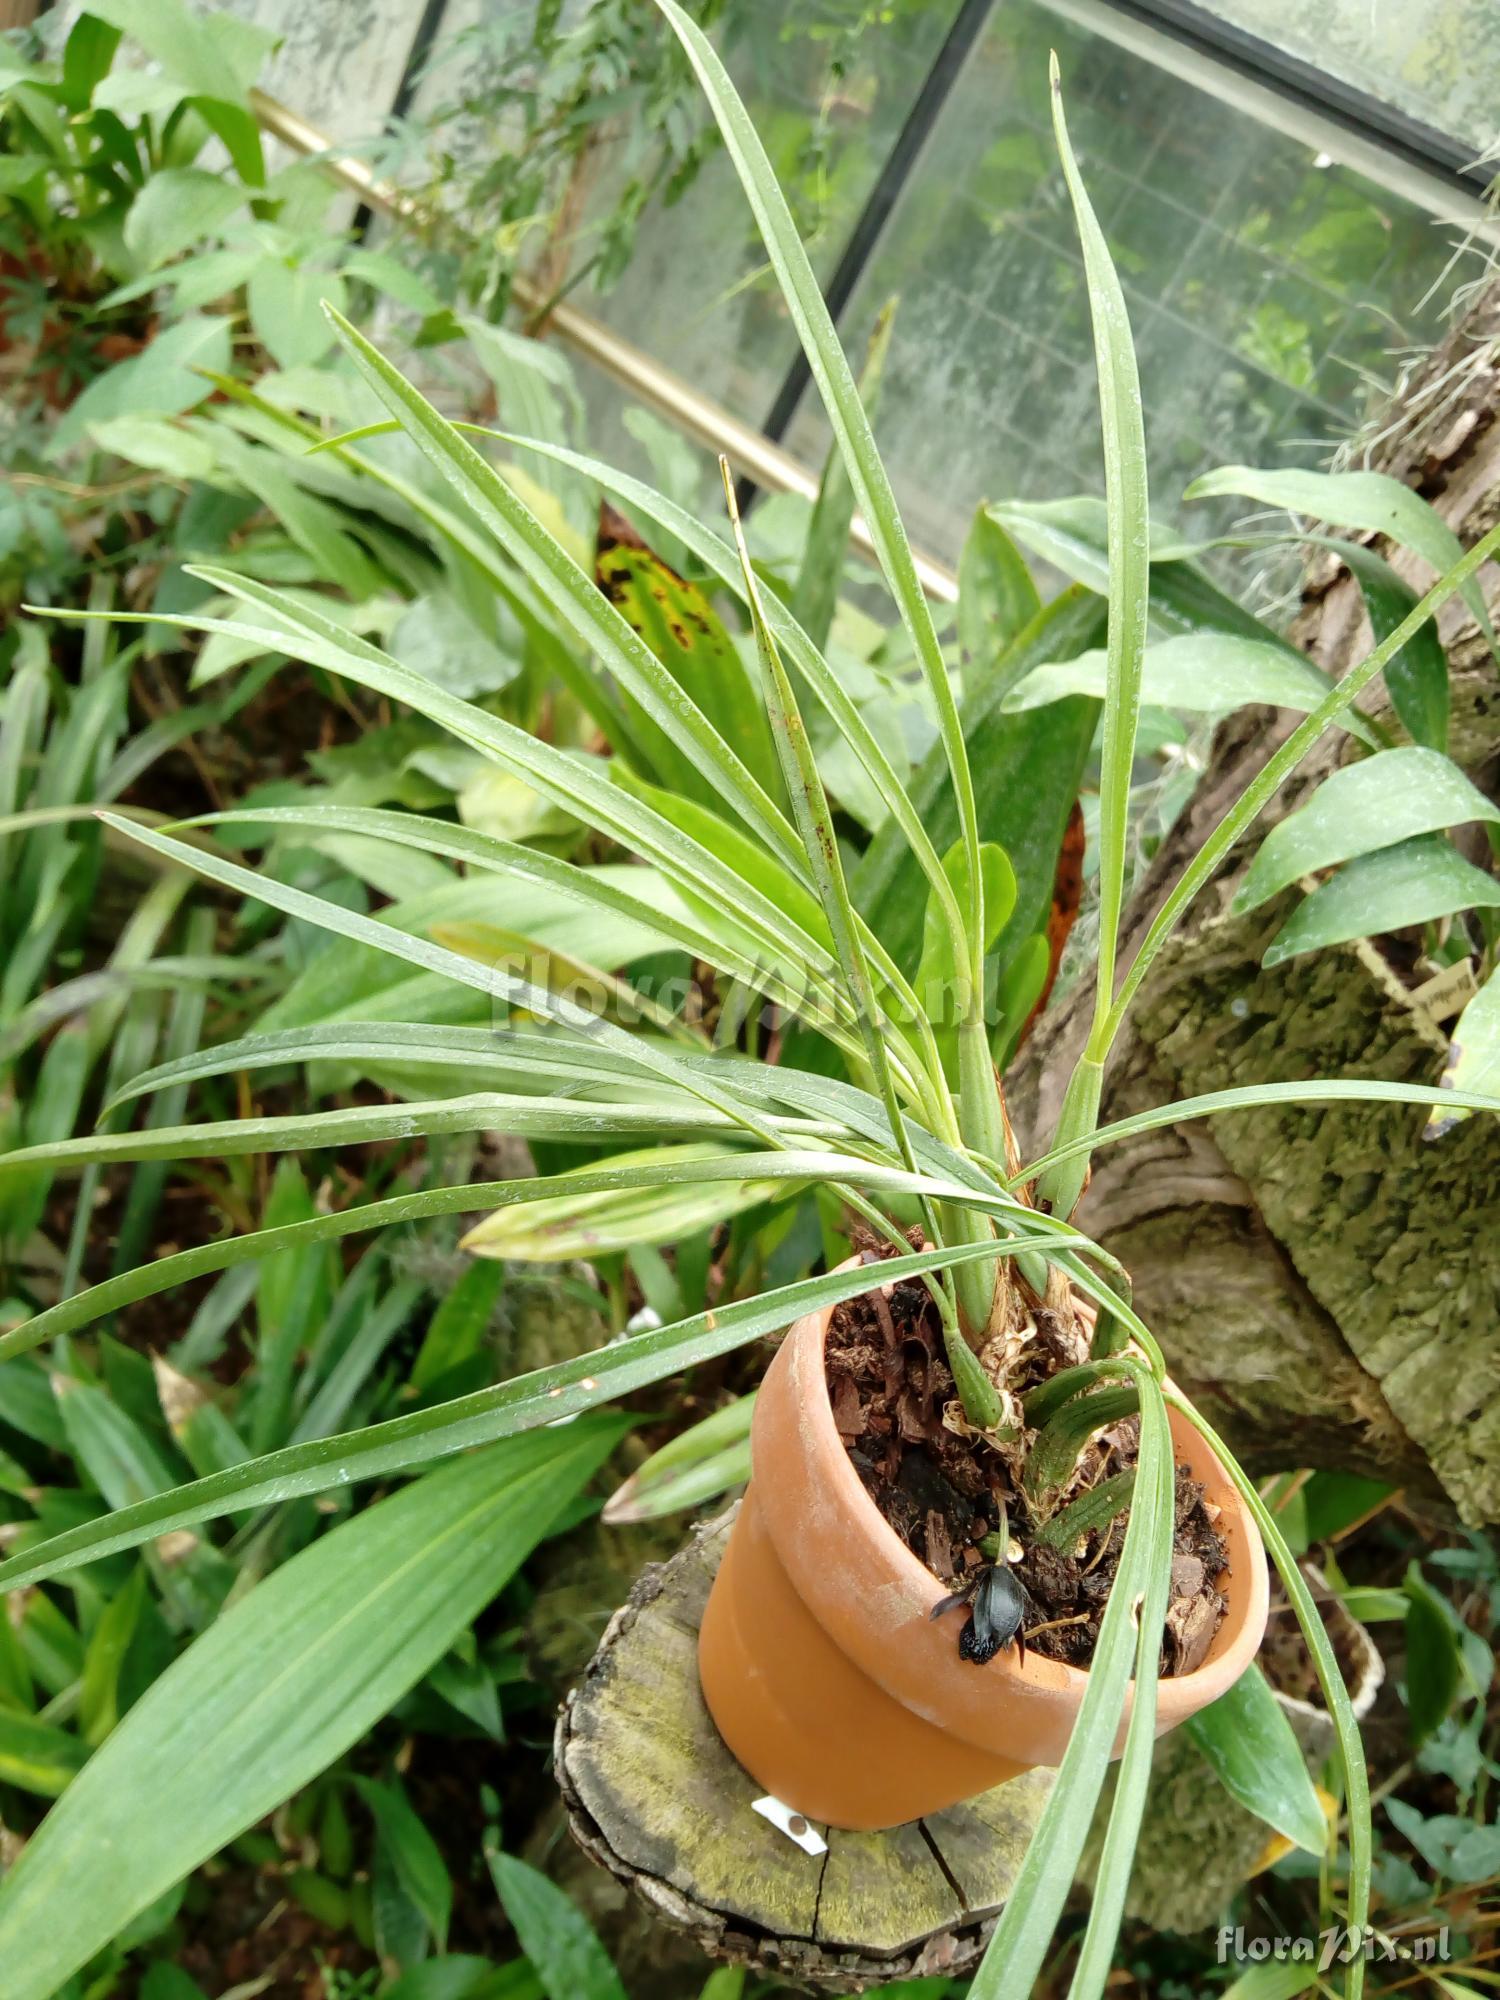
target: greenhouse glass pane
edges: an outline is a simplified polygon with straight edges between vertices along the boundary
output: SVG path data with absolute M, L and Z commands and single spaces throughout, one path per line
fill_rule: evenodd
M 1500 20 L 1494 0 L 1326 0 L 1314 9 L 1304 0 L 1200 0 L 1206 11 L 1468 146 L 1476 156 L 1492 150 L 1500 138 Z
M 817 269 L 825 285 L 953 21 L 959 0 L 888 0 L 876 9 L 863 0 L 755 0 L 753 7 L 731 1 L 714 34 L 787 191 Z M 797 345 L 731 165 L 716 150 L 680 199 L 648 216 L 625 274 L 610 291 L 575 294 L 579 303 L 711 397 L 753 424 L 763 423 Z M 589 384 L 590 402 L 598 407 L 597 439 L 610 439 L 609 405 L 619 394 Z
M 994 11 L 842 320 L 847 343 L 858 346 L 886 298 L 899 299 L 877 430 L 915 538 L 951 560 L 977 503 L 1002 497 L 1049 498 L 1103 488 L 1087 291 L 1052 136 L 1046 79 L 1049 48 L 1058 49 L 1073 141 L 1127 293 L 1145 399 L 1154 513 L 1174 521 L 1184 485 L 1219 462 L 1324 463 L 1333 445 L 1349 437 L 1396 372 L 1401 351 L 1430 341 L 1440 327 L 1452 235 L 1415 206 L 1030 0 L 1008 0 Z M 819 463 L 828 435 L 814 397 L 804 395 L 788 443 L 808 463 Z M 1186 517 L 1212 529 L 1209 509 Z

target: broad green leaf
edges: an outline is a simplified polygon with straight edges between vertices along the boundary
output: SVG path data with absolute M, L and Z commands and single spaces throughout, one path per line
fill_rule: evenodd
M 1319 787 L 1307 805 L 1272 827 L 1255 855 L 1233 902 L 1236 913 L 1247 913 L 1304 876 L 1418 836 L 1476 821 L 1500 823 L 1500 812 L 1448 757 L 1424 747 L 1403 747 L 1384 751 L 1334 772 Z
M 721 619 L 696 585 L 682 579 L 650 549 L 623 515 L 602 507 L 595 565 L 597 582 L 607 598 L 695 702 L 769 795 L 779 796 L 780 779 L 771 733 L 758 687 Z M 695 760 L 680 753 L 647 716 L 643 718 L 647 747 L 656 746 L 655 762 L 662 781 L 712 804 L 719 795 Z
M 1454 1704 L 1463 1674 L 1455 1616 L 1445 1601 L 1424 1578 L 1417 1562 L 1410 1563 L 1404 1581 L 1407 1604 L 1405 1630 L 1406 1703 L 1412 1740 L 1420 1744 L 1442 1724 Z
M 1310 1543 L 1329 1541 L 1371 1514 L 1394 1490 L 1390 1483 L 1340 1471 L 1317 1471 L 1301 1488 L 1306 1531 Z
M 194 167 L 167 168 L 152 174 L 130 208 L 123 225 L 124 244 L 141 265 L 152 270 L 213 234 L 244 204 L 246 192 L 225 176 Z
M 48 1373 L 40 1363 L 26 1356 L 0 1365 L 0 1422 L 52 1450 L 66 1450 L 67 1442 L 61 1415 Z
M 347 304 L 347 291 L 342 277 L 335 272 L 269 255 L 258 261 L 248 280 L 247 300 L 254 331 L 279 366 L 285 369 L 304 367 L 316 362 L 333 346 L 335 335 L 322 308 L 326 304 L 342 312 Z
M 1220 2000 L 1298 2000 L 1298 1996 L 1320 1987 L 1320 1975 L 1317 1965 L 1310 1955 L 1303 1961 L 1277 1961 L 1273 1959 L 1251 1965 L 1228 1986 L 1220 1990 Z
M 986 955 L 992 951 L 1016 904 L 1016 878 L 1004 849 L 988 841 L 980 849 L 984 894 L 985 926 L 982 949 Z M 924 994 L 928 981 L 951 985 L 960 970 L 954 963 L 951 942 L 934 901 L 930 897 L 925 915 L 922 952 L 917 981 L 917 993 Z M 944 858 L 944 867 L 960 896 L 967 896 L 967 854 L 961 845 L 954 845 Z
M 1481 989 L 1468 1001 L 1453 1030 L 1448 1059 L 1442 1078 L 1443 1087 L 1454 1091 L 1477 1093 L 1500 1100 L 1500 979 L 1492 972 Z M 1472 1114 L 1468 1109 L 1457 1106 L 1434 1109 L 1428 1120 L 1425 1137 L 1437 1139 Z
M 225 317 L 191 316 L 164 328 L 141 353 L 117 363 L 98 376 L 77 397 L 51 433 L 50 456 L 56 459 L 95 424 L 120 417 L 171 416 L 192 408 L 212 394 L 212 385 L 201 370 L 229 367 L 231 322 Z
M 1096 728 L 1098 704 L 1079 698 L 1055 710 L 1007 714 L 1002 701 L 1010 668 L 1003 662 L 988 682 L 963 702 L 963 727 L 973 767 L 985 775 L 979 798 L 981 840 L 1000 846 L 1011 862 L 1017 883 L 1015 911 L 995 959 L 1001 971 L 1025 937 L 1046 928 L 1061 845 Z M 852 875 L 856 903 L 898 964 L 913 973 L 921 955 L 925 905 L 922 876 L 896 825 L 882 827 Z M 1015 642 L 1007 660 L 1025 668 L 1093 646 L 1103 631 L 1104 606 L 1097 597 L 1072 589 L 1053 601 Z M 910 800 L 935 845 L 945 852 L 958 837 L 958 816 L 939 748 L 927 755 L 910 785 Z
M 1259 1669 L 1253 1664 L 1226 1694 L 1188 1720 L 1187 1729 L 1218 1779 L 1235 1800 L 1296 1845 L 1313 1854 L 1322 1855 L 1328 1845 L 1329 1828 L 1295 1734 Z
M 144 467 L 181 480 L 205 479 L 214 466 L 214 452 L 207 442 L 180 426 L 158 418 L 124 415 L 90 424 L 90 433 L 98 447 Z
M 1384 676 L 1393 707 L 1415 743 L 1442 753 L 1447 747 L 1450 696 L 1447 658 L 1434 625 L 1425 625 L 1386 665 Z M 1334 545 L 1360 586 L 1376 642 L 1385 638 L 1401 624 L 1417 602 L 1417 593 L 1401 580 L 1380 555 L 1361 545 L 1341 542 Z
M 570 1170 L 554 1176 L 557 1194 L 523 1207 L 503 1209 L 473 1227 L 462 1240 L 462 1247 L 479 1256 L 523 1262 L 565 1262 L 623 1252 L 636 1246 L 673 1243 L 760 1203 L 781 1191 L 767 1183 L 732 1181 L 709 1184 L 689 1182 L 668 1189 L 657 1186 L 571 1195 L 567 1182 L 585 1170 Z M 669 1158 L 681 1164 L 734 1157 L 723 1146 L 699 1145 L 613 1154 L 614 1165 L 646 1167 Z
M 926 911 L 922 955 L 914 983 L 916 997 L 931 1024 L 950 1084 L 959 1082 L 958 1024 L 966 971 L 955 964 L 950 933 L 936 897 L 929 897 Z M 985 926 L 982 949 L 988 957 L 1015 907 L 1016 877 L 1003 848 L 987 841 L 980 848 Z M 953 846 L 943 861 L 962 908 L 968 906 L 968 856 L 962 845 Z
M 1141 701 L 1148 706 L 1219 714 L 1255 702 L 1309 712 L 1325 698 L 1330 683 L 1308 660 L 1270 641 L 1207 631 L 1161 641 L 1146 648 L 1142 664 Z M 1107 685 L 1107 657 L 1092 650 L 1067 661 L 1044 663 L 1027 676 L 1005 700 L 1008 711 L 1021 711 L 1080 695 L 1103 698 Z M 1355 734 L 1369 734 L 1352 715 L 1347 724 Z
M 140 2000 L 208 2000 L 201 1987 L 182 1969 L 163 1960 L 157 1960 L 146 1968 L 140 1989 Z
M 223 11 L 204 16 L 181 0 L 89 0 L 89 12 L 130 35 L 172 80 L 194 94 L 244 106 L 246 92 L 278 38 L 272 31 Z
M 1151 625 L 1164 635 L 1219 630 L 1274 642 L 1276 635 L 1216 585 L 1194 559 L 1209 544 L 1183 544 L 1174 534 L 1153 524 L 1150 531 L 1151 563 L 1148 587 Z M 1108 589 L 1107 519 L 1105 503 L 1092 495 L 1045 502 L 998 501 L 985 511 L 1033 554 L 1057 568 L 1072 581 L 1103 597 Z
M 1390 1797 L 1383 1802 L 1390 1820 L 1435 1872 L 1459 1884 L 1487 1882 L 1500 1872 L 1500 1825 L 1485 1825 L 1457 1814 L 1424 1814 L 1400 1798 Z M 1473 1989 L 1455 1988 L 1460 1994 Z
M 58 1374 L 53 1381 L 69 1446 L 86 1475 L 114 1509 L 124 1508 L 174 1486 L 178 1472 L 145 1431 L 101 1387 Z
M 982 507 L 976 514 L 959 560 L 957 623 L 966 699 L 986 685 L 1008 654 L 1014 642 L 1043 608 L 1026 564 L 1009 533 L 993 511 Z
M 1314 949 L 1354 939 L 1377 936 L 1469 909 L 1500 907 L 1500 882 L 1463 859 L 1445 836 L 1429 833 L 1357 858 L 1307 896 L 1268 947 L 1263 962 L 1268 967 Z
M 380 2000 L 547 2000 L 542 1985 L 524 1958 L 499 1968 L 490 1961 L 473 1956 L 454 1954 L 409 1967 L 383 1992 Z
M 628 2000 L 623 1985 L 588 1920 L 563 1891 L 525 1862 L 487 1845 L 486 1855 L 495 1886 L 526 1957 L 539 1976 L 549 2000 Z
M 604 1418 L 516 1440 L 460 1459 L 352 1518 L 295 1556 L 216 1621 L 143 1696 L 54 1808 L 0 1885 L 0 1961 L 6 1966 L 7 2000 L 44 2000 L 140 1911 L 322 1770 L 374 1725 L 436 1661 L 514 1572 L 619 1439 L 620 1424 Z M 62 1907 L 72 1912 L 65 1932 L 56 1921 Z M 140 1800 L 153 1799 L 160 1809 L 143 1815 Z
M 1185 490 L 1184 499 L 1192 500 L 1220 496 L 1240 497 L 1339 526 L 1381 534 L 1416 553 L 1440 575 L 1453 567 L 1464 554 L 1462 543 L 1426 500 L 1402 482 L 1384 474 L 1367 471 L 1321 472 L 1291 468 L 1269 469 L 1227 465 L 1199 478 Z M 1487 636 L 1491 629 L 1478 583 L 1465 583 L 1461 594 Z
M 410 1377 L 412 1387 L 421 1392 L 477 1355 L 490 1332 L 505 1279 L 504 1269 L 494 1263 L 481 1261 L 470 1265 L 444 1293 L 429 1325 Z
M 1500 547 L 1499 524 L 1487 532 L 1421 600 L 1402 623 L 1335 683 L 1322 703 L 1281 743 L 1202 843 L 1169 892 L 1148 927 L 1117 993 L 1107 1026 L 1107 1040 L 1112 1041 L 1151 965 L 1200 889 L 1212 878 L 1230 850 L 1249 828 L 1277 790 L 1334 721 L 1338 720 L 1363 690 L 1455 592 L 1464 588 Z

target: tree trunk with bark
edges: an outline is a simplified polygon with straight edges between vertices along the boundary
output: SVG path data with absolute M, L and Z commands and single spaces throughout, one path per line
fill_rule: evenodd
M 1255 1110 L 1167 1129 L 1100 1151 L 1078 1219 L 1132 1271 L 1138 1308 L 1161 1341 L 1175 1376 L 1257 1472 L 1306 1465 L 1363 1471 L 1454 1508 L 1470 1524 L 1500 1520 L 1500 1123 L 1478 1116 L 1428 1143 L 1421 1108 L 1375 1105 Z M 1413 1006 L 1400 951 L 1379 940 L 1321 950 L 1265 971 L 1263 950 L 1298 898 L 1294 890 L 1245 918 L 1229 914 L 1233 895 L 1259 839 L 1353 751 L 1340 731 L 1313 751 L 1194 906 L 1142 990 L 1108 1072 L 1103 1118 L 1229 1086 L 1327 1076 L 1439 1083 L 1448 1035 Z M 1416 486 L 1469 545 L 1500 517 L 1500 285 L 1494 286 L 1405 386 L 1367 462 Z M 1262 708 L 1240 712 L 1219 730 L 1206 776 L 1140 884 L 1127 915 L 1121 960 L 1127 963 L 1169 885 L 1296 719 Z M 1454 598 L 1438 618 L 1452 685 L 1451 753 L 1489 796 L 1500 797 L 1500 671 L 1474 621 Z M 1093 993 L 1085 986 L 1042 1022 L 1007 1088 L 1020 1132 L 1034 1144 L 1053 1130 L 1069 1065 L 1083 1041 Z M 1335 677 L 1367 652 L 1372 640 L 1357 585 L 1330 556 L 1309 571 L 1295 638 Z M 1433 577 L 1401 549 L 1381 546 L 1396 570 L 1421 590 Z M 1403 738 L 1378 683 L 1362 704 Z

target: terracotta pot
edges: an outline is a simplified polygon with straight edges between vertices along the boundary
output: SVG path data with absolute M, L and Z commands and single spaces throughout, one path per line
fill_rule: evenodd
M 956 1615 L 933 1623 L 929 1616 L 946 1589 L 895 1535 L 863 1488 L 833 1422 L 824 1373 L 829 1310 L 797 1321 L 774 1358 L 758 1398 L 752 1433 L 752 1476 L 704 1614 L 699 1643 L 700 1676 L 707 1705 L 732 1754 L 769 1793 L 818 1823 L 860 1830 L 884 1829 L 935 1812 L 1037 1766 L 1060 1762 L 1087 1684 L 1086 1672 L 1012 1646 L 981 1668 L 958 1657 Z M 1158 1685 L 1158 1734 L 1170 1729 L 1226 1691 L 1250 1663 L 1262 1638 L 1268 1611 L 1267 1570 L 1260 1538 L 1215 1454 L 1174 1411 L 1171 1422 L 1175 1452 L 1221 1511 L 1216 1527 L 1229 1548 L 1228 1610 L 1202 1666 Z

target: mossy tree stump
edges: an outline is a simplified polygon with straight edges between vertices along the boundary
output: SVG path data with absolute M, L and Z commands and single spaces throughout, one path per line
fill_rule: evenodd
M 879 1835 L 827 1830 L 827 1853 L 810 1856 L 751 1808 L 764 1790 L 738 1765 L 719 1737 L 698 1690 L 697 1631 L 733 1516 L 728 1513 L 703 1529 L 668 1563 L 647 1570 L 609 1626 L 585 1675 L 561 1710 L 556 1737 L 556 1768 L 573 1831 L 585 1852 L 640 1894 L 662 1919 L 689 1932 L 707 1953 L 844 1993 L 893 1978 L 965 1971 L 978 1962 L 1051 1788 L 1052 1772 L 1038 1770 L 948 1811 Z

